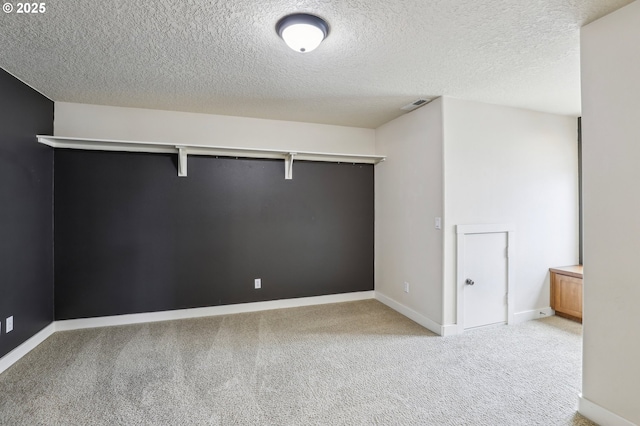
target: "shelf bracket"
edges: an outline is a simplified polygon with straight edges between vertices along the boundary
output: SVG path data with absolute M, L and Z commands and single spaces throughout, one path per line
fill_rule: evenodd
M 178 152 L 178 176 L 181 177 L 186 177 L 187 175 L 187 149 L 184 147 L 177 146 Z
M 287 180 L 291 180 L 292 178 L 293 166 L 294 159 L 296 155 L 296 153 L 291 152 L 285 155 L 285 179 Z

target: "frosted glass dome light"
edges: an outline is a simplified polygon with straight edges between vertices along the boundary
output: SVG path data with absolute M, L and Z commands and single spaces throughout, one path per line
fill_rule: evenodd
M 295 24 L 287 27 L 283 30 L 281 36 L 288 46 L 293 50 L 305 53 L 311 52 L 313 50 L 318 47 L 324 38 L 324 33 L 319 28 L 312 25 L 304 24 Z
M 293 14 L 284 17 L 277 22 L 276 27 L 276 31 L 289 47 L 297 52 L 306 53 L 310 52 L 317 48 L 320 44 L 328 35 L 328 26 L 326 22 L 317 16 L 306 14 Z

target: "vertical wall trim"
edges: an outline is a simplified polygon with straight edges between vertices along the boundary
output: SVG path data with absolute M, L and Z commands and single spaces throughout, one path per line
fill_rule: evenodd
M 446 178 L 446 169 L 447 165 L 446 158 L 446 147 L 445 143 L 446 133 L 445 112 L 446 98 L 443 96 L 440 108 L 441 134 L 440 140 L 441 148 L 441 179 L 442 183 L 441 188 L 441 202 L 442 208 L 441 215 L 441 227 L 440 231 L 443 235 L 441 241 L 441 264 L 442 270 L 440 275 L 441 295 L 441 310 L 440 323 L 443 324 L 443 337 L 452 333 L 447 333 L 447 327 L 451 329 L 450 325 L 445 325 L 447 300 L 446 290 L 446 276 L 447 266 L 446 262 L 447 236 L 447 209 L 446 196 L 447 192 L 446 187 L 447 183 Z M 452 327 L 457 331 L 457 326 Z
M 55 234 L 55 150 L 52 154 L 51 183 L 51 251 L 53 260 L 51 266 L 51 275 L 53 278 L 51 281 L 52 307 L 52 320 L 55 321 L 55 281 Z M 54 118 L 55 116 L 55 107 L 54 109 Z M 53 148 L 50 149 L 53 151 Z
M 578 232 L 579 236 L 579 264 L 583 265 L 583 198 L 582 191 L 583 193 L 582 183 L 582 128 L 581 117 L 579 117 L 577 122 L 578 128 L 578 194 L 579 228 Z

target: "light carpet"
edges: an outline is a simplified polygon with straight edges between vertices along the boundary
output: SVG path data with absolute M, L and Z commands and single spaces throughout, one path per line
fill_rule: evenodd
M 126 326 L 58 332 L 0 376 L 0 425 L 432 425 L 594 425 L 575 412 L 581 379 L 581 325 L 556 317 L 510 326 L 500 326 L 468 331 L 459 336 L 439 337 L 373 299 L 365 301 Z

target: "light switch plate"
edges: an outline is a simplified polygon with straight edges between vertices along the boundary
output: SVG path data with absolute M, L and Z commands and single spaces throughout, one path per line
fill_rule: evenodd
M 261 287 L 261 279 L 259 278 L 254 280 L 255 288 L 256 289 L 260 289 Z
M 6 319 L 6 333 L 8 333 L 12 331 L 13 329 L 13 316 L 11 316 Z

